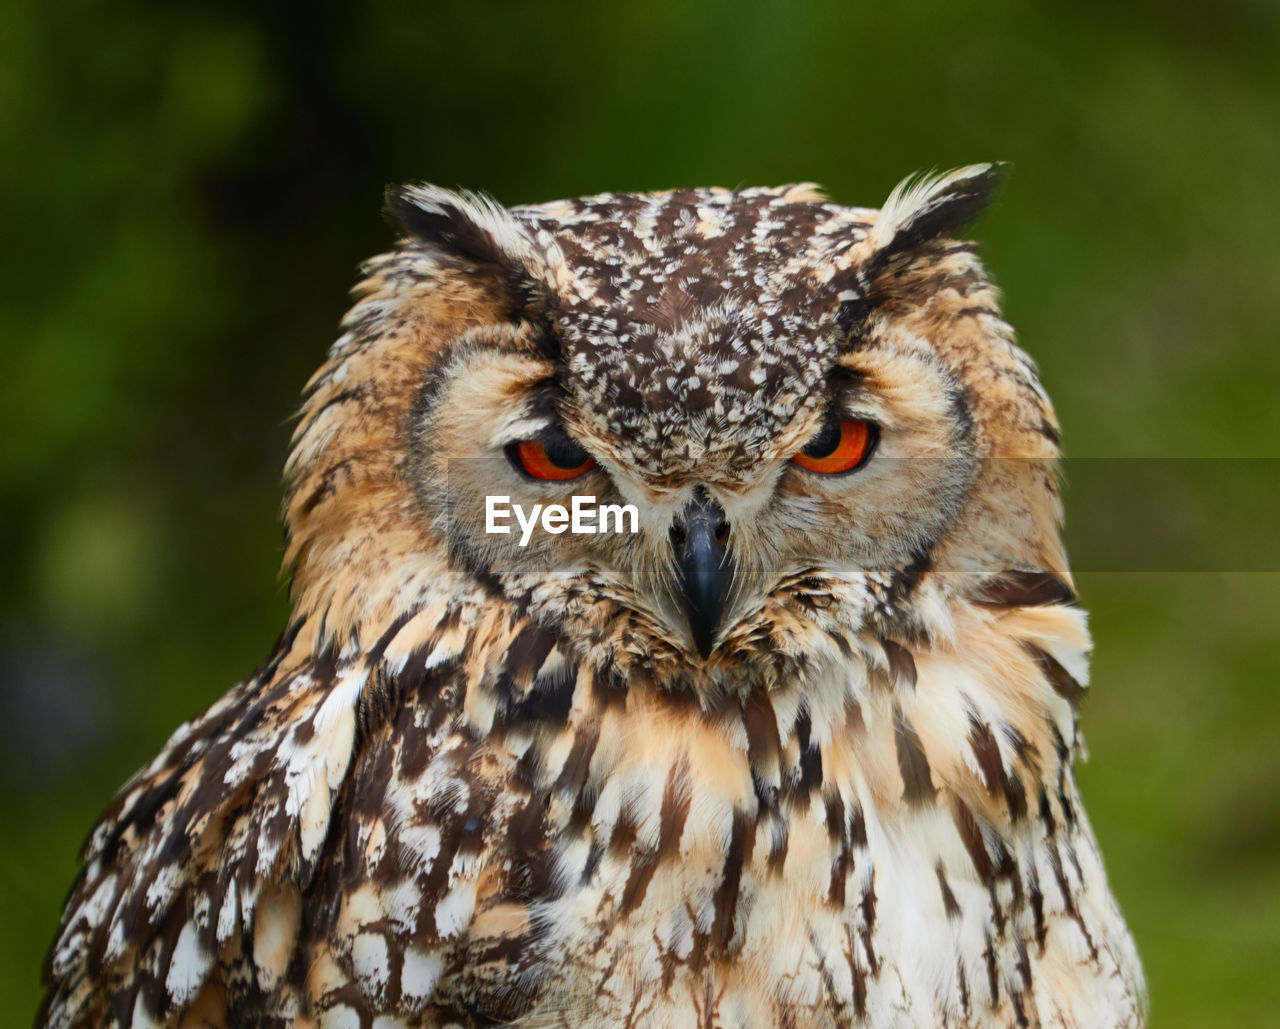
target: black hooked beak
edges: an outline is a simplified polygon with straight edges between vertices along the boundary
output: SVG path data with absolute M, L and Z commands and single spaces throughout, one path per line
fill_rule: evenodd
M 712 653 L 715 634 L 723 612 L 724 599 L 733 576 L 733 569 L 727 553 L 729 526 L 724 511 L 703 487 L 698 486 L 690 502 L 676 518 L 670 531 L 694 643 L 704 660 Z

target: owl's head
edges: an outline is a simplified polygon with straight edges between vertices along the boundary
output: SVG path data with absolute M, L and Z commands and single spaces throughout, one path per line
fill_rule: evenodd
M 985 164 L 901 184 L 879 211 L 830 205 L 810 187 L 607 195 L 509 210 L 473 195 L 423 186 L 391 190 L 388 207 L 406 231 L 400 250 L 375 260 L 328 362 L 312 381 L 291 461 L 287 514 L 298 603 L 325 612 L 329 632 L 356 634 L 445 593 L 500 595 L 559 633 L 568 646 L 618 675 L 719 690 L 827 652 L 848 654 L 860 634 L 946 636 L 952 598 L 979 595 L 1009 569 L 1067 575 L 1058 535 L 1056 420 L 1030 360 L 1017 348 L 973 247 L 951 237 L 987 205 L 998 172 Z M 526 533 L 515 516 L 575 505 L 635 509 L 635 523 L 616 517 L 610 531 L 574 532 L 541 521 Z

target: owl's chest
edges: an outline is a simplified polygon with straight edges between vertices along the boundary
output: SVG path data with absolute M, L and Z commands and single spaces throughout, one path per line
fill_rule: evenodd
M 696 1024 L 694 1014 L 700 1009 L 717 1013 L 724 1024 L 781 1024 L 784 1019 L 765 1016 L 781 1006 L 820 1006 L 828 992 L 822 980 L 836 974 L 851 1005 L 856 981 L 869 975 L 873 961 L 874 901 L 869 868 L 861 888 L 852 872 L 853 856 L 810 819 L 774 819 L 762 826 L 757 814 L 738 813 L 684 830 L 680 846 L 658 852 L 623 846 L 604 854 L 590 878 L 546 906 L 556 947 L 567 959 L 548 994 L 552 1004 L 590 1012 L 604 1024 L 624 1024 L 647 1010 L 650 1025 Z
M 931 974 L 956 965 L 952 938 L 903 940 L 921 881 L 937 892 L 928 844 L 904 850 L 897 842 L 903 828 L 876 807 L 872 780 L 825 725 L 818 733 L 812 721 L 785 734 L 774 726 L 739 732 L 660 720 L 610 738 L 604 725 L 574 789 L 551 751 L 545 764 L 562 788 L 549 795 L 550 890 L 531 905 L 539 940 L 525 952 L 522 974 L 541 983 L 533 1010 L 577 1024 L 856 1025 L 874 1006 L 904 1005 L 933 1011 Z M 910 974 L 879 974 L 904 943 L 937 952 L 936 959 L 912 960 Z M 947 924 L 940 902 L 935 924 Z
M 771 693 L 768 705 L 746 703 L 719 717 L 633 692 L 624 704 L 577 703 L 559 726 L 480 740 L 454 732 L 423 766 L 392 747 L 391 788 L 381 793 L 357 870 L 363 875 L 337 914 L 338 930 L 350 937 L 353 973 L 371 996 L 382 997 L 376 962 L 366 975 L 356 963 L 358 943 L 373 930 L 403 926 L 421 983 L 400 990 L 461 1021 L 481 1019 L 532 1026 L 929 1026 L 1131 1024 L 1068 1016 L 1081 997 L 1130 1016 L 1135 1009 L 1123 975 L 1128 941 L 1108 899 L 1066 777 L 1045 815 L 998 825 L 976 805 L 993 795 L 947 745 L 950 736 L 907 732 L 899 698 L 833 681 L 797 694 Z M 1034 983 L 1037 1006 L 1054 1017 L 1027 1023 Z M 1096 987 L 1120 983 L 1118 1000 Z

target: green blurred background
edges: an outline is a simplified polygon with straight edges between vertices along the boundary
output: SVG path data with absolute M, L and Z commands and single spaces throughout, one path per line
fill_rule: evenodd
M 25 1023 L 39 998 L 38 970 L 88 826 L 114 790 L 171 732 L 256 664 L 285 620 L 277 483 L 298 392 L 333 337 L 357 263 L 392 240 L 379 212 L 384 183 L 419 179 L 485 190 L 508 204 L 604 190 L 819 180 L 838 201 L 875 206 L 907 171 L 998 158 L 1015 163 L 1000 199 L 977 230 L 1024 343 L 1040 362 L 1074 456 L 1277 457 L 1280 305 L 1280 7 L 1260 0 L 1035 5 L 998 0 L 864 5 L 840 3 L 399 4 L 17 2 L 0 6 L 0 340 L 0 465 L 5 573 L 0 590 L 0 762 L 6 787 L 0 815 L 0 1010 Z M 1276 968 L 1280 967 L 1280 640 L 1280 575 L 1178 572 L 1177 554 L 1157 572 L 1084 572 L 1079 580 L 1096 632 L 1095 690 L 1083 713 L 1093 759 L 1080 776 L 1114 884 L 1147 962 L 1155 1024 L 1166 1027 L 1274 1025 Z M 1213 530 L 1230 539 L 1246 530 L 1232 504 Z

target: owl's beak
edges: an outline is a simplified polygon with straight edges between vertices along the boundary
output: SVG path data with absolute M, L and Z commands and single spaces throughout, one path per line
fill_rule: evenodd
M 703 487 L 698 486 L 689 503 L 675 519 L 670 532 L 693 640 L 701 656 L 706 660 L 714 648 L 714 639 L 723 611 L 724 600 L 734 572 L 727 551 L 729 527 L 725 512 Z

